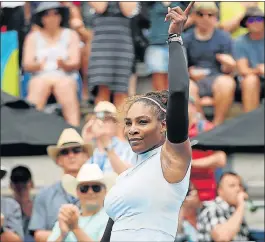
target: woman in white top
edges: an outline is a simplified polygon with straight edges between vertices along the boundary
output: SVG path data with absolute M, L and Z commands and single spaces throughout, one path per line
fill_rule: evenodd
M 59 2 L 42 2 L 36 10 L 35 15 L 36 24 L 38 24 L 41 28 L 30 33 L 25 40 L 23 56 L 23 67 L 26 72 L 30 72 L 33 76 L 29 83 L 27 99 L 31 102 L 36 105 L 37 109 L 42 110 L 45 106 L 50 95 L 53 93 L 58 103 L 61 104 L 64 117 L 68 123 L 74 126 L 78 126 L 80 121 L 80 115 L 78 98 L 77 93 L 78 86 L 77 85 L 78 72 L 80 65 L 80 41 L 78 35 L 75 31 L 62 27 L 62 23 L 66 21 L 68 17 L 68 9 L 61 6 Z
M 189 79 L 187 66 L 182 45 L 181 34 L 189 12 L 193 4 L 191 2 L 184 12 L 178 7 L 169 10 L 165 20 L 170 20 L 168 41 L 169 45 L 169 91 L 153 92 L 133 98 L 128 107 L 125 119 L 125 134 L 135 154 L 136 165 L 128 169 L 119 176 L 116 183 L 106 196 L 104 203 L 104 207 L 110 219 L 102 240 L 114 242 L 123 241 L 164 241 L 173 242 L 176 236 L 179 212 L 188 190 L 191 165 L 191 146 L 188 137 L 188 110 L 189 88 Z

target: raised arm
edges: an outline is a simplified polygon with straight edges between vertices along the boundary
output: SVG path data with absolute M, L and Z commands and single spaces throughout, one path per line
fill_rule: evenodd
M 169 97 L 167 109 L 167 115 L 166 119 L 167 125 L 167 139 L 163 147 L 161 158 L 162 168 L 165 179 L 170 183 L 176 183 L 181 181 L 185 176 L 191 160 L 191 146 L 188 137 L 188 109 L 189 87 L 189 78 L 187 65 L 181 41 L 177 41 L 179 37 L 175 37 L 169 43 L 169 67 L 168 71 L 169 83 Z M 169 28 L 169 39 L 173 33 L 174 34 L 180 35 L 183 29 L 189 13 L 192 7 L 194 2 L 191 2 L 184 12 L 178 7 L 171 9 L 169 8 L 166 19 L 171 21 Z

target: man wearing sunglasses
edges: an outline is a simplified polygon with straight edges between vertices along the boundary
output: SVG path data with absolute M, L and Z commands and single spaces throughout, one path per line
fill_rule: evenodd
M 234 70 L 236 63 L 232 56 L 232 40 L 229 34 L 217 28 L 219 11 L 215 2 L 195 2 L 192 15 L 194 20 L 195 27 L 184 33 L 183 38 L 183 42 L 186 49 L 190 77 L 197 85 L 199 94 L 201 98 L 209 99 L 210 97 L 213 102 L 215 110 L 214 111 L 213 125 L 219 125 L 224 121 L 228 111 L 234 99 L 235 85 L 235 81 L 231 75 Z
M 73 196 L 79 199 L 81 210 L 79 213 L 79 209 L 76 205 L 68 204 L 62 205 L 58 217 L 58 221 L 55 225 L 51 234 L 48 239 L 48 242 L 55 242 L 69 241 L 73 242 L 82 241 L 100 241 L 108 221 L 108 217 L 103 208 L 103 203 L 108 185 L 107 179 L 97 164 L 84 164 L 80 170 L 76 178 L 67 174 L 63 175 L 62 184 L 66 191 Z
M 34 200 L 32 215 L 29 226 L 29 231 L 34 237 L 36 242 L 46 242 L 57 219 L 60 208 L 62 204 L 72 204 L 79 205 L 79 201 L 64 189 L 60 180 L 57 183 L 45 188 L 37 194 Z M 47 147 L 48 155 L 55 161 L 58 166 L 62 168 L 64 174 L 68 174 L 74 177 L 76 177 L 81 167 L 91 155 L 93 151 L 93 147 L 89 143 L 85 143 L 79 134 L 75 130 L 70 128 L 63 131 L 56 145 Z
M 248 29 L 248 33 L 236 39 L 234 46 L 234 55 L 237 62 L 237 67 L 239 74 L 239 82 L 242 92 L 242 98 L 243 108 L 246 113 L 255 109 L 259 106 L 261 97 L 264 97 L 264 30 L 264 12 L 257 7 L 253 7 L 248 9 L 245 15 L 240 24 L 243 27 Z

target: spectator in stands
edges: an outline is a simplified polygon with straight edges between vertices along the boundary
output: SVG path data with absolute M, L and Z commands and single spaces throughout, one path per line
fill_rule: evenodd
M 198 192 L 195 187 L 192 183 L 190 183 L 188 192 L 180 211 L 179 222 L 178 231 L 177 235 L 181 235 L 182 236 L 177 236 L 177 240 L 175 242 L 183 241 L 183 239 L 186 241 L 192 242 L 196 242 L 198 241 L 197 220 L 197 216 L 199 212 L 202 207 L 202 203 L 199 198 L 198 193 Z
M 224 1 L 220 2 L 220 20 L 219 25 L 218 27 L 230 33 L 231 33 L 232 38 L 234 39 L 242 35 L 247 33 L 246 29 L 240 26 L 240 22 L 244 17 L 248 8 L 257 6 L 264 11 L 264 2 L 250 1 L 252 2 L 231 2 Z
M 149 8 L 150 14 L 150 20 L 151 24 L 149 36 L 149 46 L 146 51 L 145 56 L 145 62 L 148 68 L 152 75 L 152 85 L 154 90 L 160 91 L 168 89 L 168 62 L 169 60 L 167 40 L 169 23 L 164 21 L 165 16 L 168 11 L 168 7 L 172 8 L 178 6 L 185 10 L 185 8 L 180 2 L 163 1 L 159 2 L 152 2 Z
M 197 226 L 199 233 L 199 242 L 218 241 L 226 242 L 231 241 L 249 241 L 249 234 L 248 227 L 244 219 L 244 215 L 246 200 L 248 196 L 244 191 L 241 179 L 238 175 L 232 172 L 228 172 L 223 174 L 218 185 L 217 192 L 218 196 L 213 202 L 205 203 L 198 217 L 198 221 Z
M 241 86 L 242 92 L 242 97 L 243 107 L 245 112 L 251 111 L 255 109 L 259 106 L 260 100 L 261 92 L 264 88 L 264 22 L 264 13 L 257 7 L 253 7 L 248 9 L 245 16 L 240 23 L 242 27 L 248 28 L 248 33 L 236 39 L 234 46 L 234 55 L 237 62 L 237 66 L 239 75 L 239 81 Z
M 216 28 L 217 21 L 218 9 L 214 2 L 198 2 L 194 4 L 194 15 L 195 27 L 184 34 L 184 44 L 186 48 L 190 75 L 191 79 L 198 84 L 200 97 L 213 96 L 213 100 L 215 108 L 213 124 L 218 125 L 223 122 L 228 111 L 234 99 L 235 85 L 235 81 L 230 74 L 234 71 L 236 65 L 235 61 L 231 55 L 232 53 L 232 42 L 230 36 L 225 32 Z
M 215 199 L 216 195 L 216 184 L 215 173 L 216 169 L 224 167 L 226 165 L 227 157 L 224 151 L 215 151 L 207 150 L 207 151 L 192 149 L 192 161 L 191 178 L 190 176 L 191 181 L 198 191 L 198 195 L 201 201 L 207 201 Z M 190 95 L 189 102 L 189 137 L 192 138 L 196 137 L 199 133 L 203 132 L 208 131 L 213 128 L 212 123 L 201 117 L 201 116 L 196 107 L 195 100 Z
M 24 238 L 22 222 L 22 217 L 21 210 L 19 205 L 14 199 L 1 196 L 1 222 L 0 227 L 1 225 L 0 237 L 0 241 L 7 242 L 22 242 Z M 2 179 L 6 174 L 6 170 L 1 166 L 0 175 L 0 179 Z
M 113 94 L 113 102 L 116 107 L 121 107 L 128 95 L 128 85 L 134 58 L 133 42 L 131 30 L 130 19 L 137 11 L 137 2 L 88 2 L 89 5 L 95 9 L 96 13 L 93 23 L 94 23 L 93 34 L 94 34 L 91 46 L 91 53 L 88 71 L 89 79 L 88 83 L 90 91 L 96 96 L 95 101 L 96 104 L 101 101 L 111 101 L 111 94 Z
M 89 141 L 93 139 L 96 143 L 96 147 L 97 147 L 88 162 L 92 164 L 97 164 L 103 172 L 110 172 L 115 171 L 118 175 L 131 166 L 130 162 L 130 157 L 135 156 L 128 142 L 122 140 L 117 137 L 118 134 L 117 113 L 116 107 L 110 102 L 103 101 L 98 103 L 94 110 L 95 116 L 84 126 L 83 131 L 83 139 Z
M 55 242 L 69 241 L 73 242 L 84 241 L 100 241 L 108 221 L 108 217 L 103 208 L 103 202 L 106 194 L 107 182 L 104 178 L 103 172 L 100 169 L 97 164 L 84 164 L 81 168 L 76 178 L 67 174 L 62 178 L 62 184 L 66 192 L 79 199 L 81 207 L 81 214 L 77 206 L 70 204 L 65 204 L 61 206 L 58 217 L 58 221 L 53 228 L 52 234 L 48 238 L 49 242 Z
M 28 167 L 22 166 L 17 166 L 12 169 L 10 179 L 10 188 L 12 189 L 14 198 L 19 204 L 21 208 L 22 214 L 23 227 L 25 239 L 27 242 L 29 238 L 28 226 L 32 212 L 33 202 L 31 196 L 31 191 L 34 186 L 31 173 Z
M 50 186 L 45 188 L 37 194 L 34 200 L 32 216 L 30 222 L 29 226 L 29 230 L 34 236 L 36 242 L 42 242 L 46 241 L 50 234 L 55 222 L 56 222 L 59 210 L 62 204 L 78 204 L 78 200 L 68 193 L 63 189 L 61 181 L 58 182 Z M 86 161 L 92 153 L 92 145 L 85 143 L 81 137 L 75 130 L 70 128 L 63 131 L 60 137 L 56 146 L 49 146 L 47 149 L 48 155 L 63 169 L 63 173 L 71 175 L 76 177 L 81 167 Z
M 23 67 L 26 72 L 32 73 L 32 78 L 29 83 L 27 99 L 31 102 L 36 105 L 37 109 L 42 110 L 45 106 L 50 95 L 53 94 L 58 102 L 62 107 L 62 111 L 65 118 L 71 125 L 78 126 L 80 121 L 80 113 L 77 92 L 78 88 L 77 84 L 78 72 L 80 65 L 80 41 L 76 31 L 61 27 L 61 23 L 65 21 L 68 9 L 62 6 L 57 2 L 43 2 L 37 7 L 35 19 L 36 24 L 42 27 L 37 30 L 30 33 L 26 38 L 24 46 Z

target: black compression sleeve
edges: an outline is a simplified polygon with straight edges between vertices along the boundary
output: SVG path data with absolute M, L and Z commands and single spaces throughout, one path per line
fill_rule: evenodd
M 100 242 L 109 242 L 110 240 L 112 229 L 114 222 L 110 217 L 109 219 L 105 229 L 103 236 Z
M 167 123 L 167 136 L 168 140 L 172 143 L 181 143 L 187 140 L 188 136 L 188 110 L 189 88 L 189 77 L 188 70 L 183 48 L 178 42 L 170 42 L 169 45 L 169 66 L 168 70 L 169 88 L 169 98 L 167 108 L 167 115 L 166 119 Z

